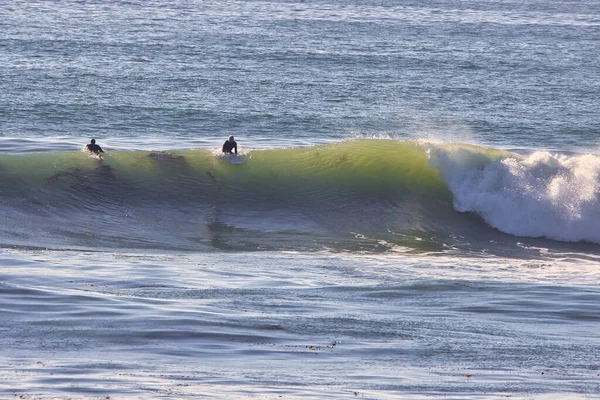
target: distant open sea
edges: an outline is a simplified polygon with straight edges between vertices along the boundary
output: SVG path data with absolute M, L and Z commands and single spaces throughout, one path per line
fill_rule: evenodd
M 419 1 L 365 0 L 172 0 L 3 1 L 0 7 L 0 399 L 24 399 L 600 399 L 600 1 L 429 0 Z M 223 155 L 220 148 L 229 135 L 236 136 L 238 157 Z M 93 137 L 103 149 L 102 159 L 90 156 L 83 148 Z

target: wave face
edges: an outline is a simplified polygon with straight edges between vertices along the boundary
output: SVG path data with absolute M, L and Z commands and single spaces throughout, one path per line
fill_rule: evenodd
M 0 204 L 3 216 L 0 228 L 0 243 L 5 246 L 27 246 L 61 248 L 158 248 L 206 251 L 210 250 L 333 249 L 377 251 L 400 250 L 436 251 L 469 246 L 483 249 L 508 239 L 505 234 L 600 243 L 600 236 L 593 226 L 599 215 L 598 190 L 600 159 L 593 155 L 565 156 L 536 153 L 528 156 L 473 146 L 378 140 L 358 140 L 312 147 L 256 150 L 240 155 L 241 164 L 236 165 L 211 150 L 201 149 L 164 152 L 136 151 L 110 152 L 101 162 L 81 152 L 37 153 L 0 155 Z

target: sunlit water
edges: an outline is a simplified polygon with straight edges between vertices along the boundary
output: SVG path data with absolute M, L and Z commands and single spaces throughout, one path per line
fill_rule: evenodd
M 600 2 L 588 0 L 568 3 L 493 1 L 406 2 L 386 1 L 177 1 L 171 2 L 17 2 L 0 6 L 0 383 L 0 397 L 31 399 L 77 398 L 110 399 L 183 398 L 325 398 L 600 399 L 599 326 L 600 241 L 599 80 Z M 218 150 L 229 134 L 238 139 L 242 165 L 230 165 Z M 92 136 L 105 149 L 104 160 L 91 159 L 81 151 Z

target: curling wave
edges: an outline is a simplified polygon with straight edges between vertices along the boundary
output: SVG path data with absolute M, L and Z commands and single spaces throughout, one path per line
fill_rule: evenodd
M 462 145 L 442 145 L 429 148 L 430 165 L 437 169 L 453 194 L 453 203 L 456 211 L 477 213 L 491 226 L 503 232 L 518 236 L 543 237 L 565 241 L 583 241 L 600 243 L 600 230 L 597 226 L 600 216 L 600 157 L 596 155 L 566 155 L 537 152 L 522 156 Z
M 162 152 L 132 151 L 110 152 L 102 162 L 80 152 L 12 154 L 0 156 L 0 206 L 4 217 L 0 227 L 0 244 L 79 248 L 113 247 L 154 248 L 161 247 L 191 250 L 226 249 L 302 249 L 339 248 L 357 250 L 409 248 L 425 251 L 480 243 L 479 248 L 507 239 L 496 230 L 515 236 L 543 237 L 564 241 L 600 243 L 600 233 L 593 225 L 600 215 L 599 194 L 600 157 L 592 155 L 556 155 L 540 152 L 528 155 L 462 144 L 441 144 L 380 140 L 358 140 L 326 145 L 298 148 L 254 150 L 241 156 L 239 165 L 209 150 L 203 149 Z

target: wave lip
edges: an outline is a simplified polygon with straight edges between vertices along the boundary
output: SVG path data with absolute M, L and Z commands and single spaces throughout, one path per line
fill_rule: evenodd
M 453 194 L 453 203 L 456 211 L 477 213 L 491 226 L 511 235 L 533 237 L 544 237 L 560 241 L 600 243 L 600 230 L 597 225 L 600 218 L 600 157 L 596 155 L 564 155 L 538 151 L 524 156 L 512 153 L 465 145 L 429 145 L 430 165 L 437 169 Z

